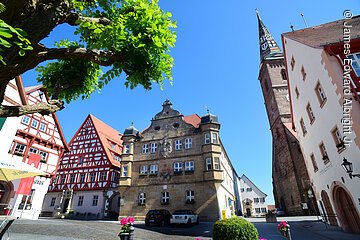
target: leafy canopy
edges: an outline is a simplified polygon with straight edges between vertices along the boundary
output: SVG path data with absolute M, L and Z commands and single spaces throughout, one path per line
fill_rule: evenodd
M 96 57 L 91 59 L 82 57 L 77 55 L 71 58 L 65 57 L 56 62 L 51 62 L 37 68 L 39 74 L 38 79 L 47 89 L 50 95 L 63 99 L 68 102 L 79 97 L 88 98 L 92 92 L 99 90 L 112 79 L 119 76 L 124 71 L 126 75 L 126 86 L 132 89 L 140 84 L 146 89 L 151 89 L 153 82 L 162 85 L 164 80 L 172 81 L 171 71 L 173 64 L 173 59 L 169 54 L 170 47 L 174 47 L 176 39 L 175 33 L 172 29 L 176 28 L 176 24 L 171 18 L 171 13 L 162 11 L 158 4 L 158 0 L 109 0 L 85 1 L 71 0 L 73 12 L 81 13 L 81 17 L 76 20 L 77 27 L 74 33 L 79 35 L 79 42 L 71 42 L 65 39 L 55 45 L 59 47 L 73 49 L 85 47 L 87 52 L 97 53 Z M 100 18 L 109 19 L 110 23 L 100 23 L 95 20 Z M 99 66 L 109 66 L 103 69 Z

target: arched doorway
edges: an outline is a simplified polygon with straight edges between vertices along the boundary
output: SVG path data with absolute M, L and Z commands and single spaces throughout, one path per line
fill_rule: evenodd
M 348 193 L 344 188 L 338 185 L 334 187 L 333 192 L 333 197 L 335 205 L 335 207 L 340 223 L 340 224 L 344 231 L 348 232 L 359 233 L 360 233 L 360 219 L 359 215 L 350 195 Z
M 120 202 L 121 198 L 119 192 L 114 192 L 112 196 L 109 198 L 108 213 L 109 213 L 108 216 L 110 219 L 118 219 L 120 210 Z
M 335 213 L 334 212 L 328 195 L 326 191 L 322 190 L 321 195 L 322 200 L 325 208 L 326 213 L 326 217 L 331 225 L 338 226 L 338 225 Z
M 5 213 L 5 209 L 4 208 L 8 207 L 9 202 L 11 198 L 12 197 L 13 197 L 15 193 L 14 191 L 14 187 L 12 183 L 13 182 L 0 181 L 0 215 L 2 215 Z

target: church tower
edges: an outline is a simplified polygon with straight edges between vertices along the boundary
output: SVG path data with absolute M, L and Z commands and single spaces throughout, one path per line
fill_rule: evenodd
M 263 94 L 271 132 L 272 134 L 272 169 L 273 189 L 276 207 L 281 208 L 285 211 L 287 215 L 308 215 L 313 205 L 310 202 L 307 195 L 307 191 L 311 189 L 310 182 L 304 160 L 296 134 L 292 127 L 290 104 L 288 92 L 288 86 L 284 60 L 284 56 L 280 48 L 262 21 L 258 12 L 256 12 L 258 21 L 259 33 L 260 57 L 260 68 L 258 78 L 260 82 Z

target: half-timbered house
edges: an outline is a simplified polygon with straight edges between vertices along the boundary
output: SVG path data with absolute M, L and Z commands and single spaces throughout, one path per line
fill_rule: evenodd
M 9 150 L 7 158 L 13 161 L 22 161 L 36 167 L 49 175 L 49 176 L 55 173 L 60 155 L 67 149 L 66 141 L 63 134 L 57 117 L 55 113 L 48 115 L 43 115 L 37 113 L 25 115 L 17 119 L 17 124 L 13 125 L 17 133 L 9 138 L 13 140 L 9 142 L 3 147 Z M 47 192 L 50 181 L 50 177 L 40 176 L 11 181 L 13 187 L 10 199 L 8 199 L 9 206 L 12 210 L 11 215 L 23 218 L 37 219 L 40 213 L 44 197 Z M 19 76 L 15 81 L 17 84 L 17 90 L 20 96 L 24 96 L 21 104 L 26 104 L 31 105 L 42 102 L 47 102 L 49 99 L 45 88 L 40 85 L 24 88 L 22 86 L 22 81 Z M 8 88 L 15 89 L 10 83 Z
M 90 218 L 101 218 L 107 216 L 117 216 L 119 211 L 119 199 L 117 191 L 118 182 L 120 174 L 120 163 L 122 151 L 122 147 L 121 134 L 92 115 L 89 115 L 85 120 L 73 137 L 69 144 L 69 151 L 65 153 L 61 158 L 57 173 L 46 197 L 43 206 L 43 213 L 50 215 L 61 216 L 64 214 L 74 214 L 74 216 Z

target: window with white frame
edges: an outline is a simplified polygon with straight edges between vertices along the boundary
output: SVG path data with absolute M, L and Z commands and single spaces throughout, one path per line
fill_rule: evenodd
M 83 174 L 80 174 L 80 181 L 81 183 L 85 182 L 85 173 L 81 173 Z
M 157 150 L 157 143 L 151 143 L 151 153 L 155 153 Z
M 300 119 L 300 124 L 303 134 L 303 136 L 305 136 L 307 132 L 307 131 L 303 118 Z
M 207 171 L 212 170 L 212 159 L 210 158 L 206 158 L 206 169 Z
M 62 184 L 64 184 L 66 180 L 66 175 L 61 175 L 60 182 Z
M 315 117 L 310 104 L 309 102 L 306 108 L 307 112 L 307 113 L 309 117 L 311 125 L 315 120 Z
M 128 166 L 122 166 L 122 175 L 123 177 L 127 177 L 128 175 Z
M 90 175 L 90 181 L 91 183 L 95 182 L 96 177 L 96 173 L 95 172 L 91 172 Z
M 214 157 L 214 169 L 216 170 L 220 170 L 221 169 L 220 164 L 220 158 L 218 157 Z
M 211 143 L 217 144 L 218 142 L 218 134 L 214 132 L 212 132 L 211 135 Z
M 182 168 L 183 164 L 182 162 L 175 162 L 174 165 L 174 172 L 177 173 L 181 173 L 182 172 Z
M 41 156 L 41 161 L 44 161 L 42 162 L 46 161 L 48 154 L 47 152 L 43 151 L 39 151 L 39 155 Z
M 261 213 L 266 213 L 267 211 L 267 209 L 265 208 L 261 208 Z
M 210 142 L 210 133 L 205 133 L 204 136 L 204 142 L 205 144 L 209 144 Z
M 169 198 L 170 200 L 169 196 L 169 192 L 162 192 L 162 196 L 161 201 L 162 204 L 168 204 L 169 202 Z
M 259 203 L 259 198 L 254 198 L 254 202 L 257 203 Z
M 30 153 L 37 154 L 38 153 L 38 149 L 31 147 L 29 150 L 29 155 Z
M 311 154 L 310 157 L 312 164 L 314 173 L 315 172 L 319 171 L 318 170 L 318 168 L 314 154 Z
M 41 122 L 40 125 L 39 130 L 45 132 L 46 128 L 46 124 L 45 124 Z
M 244 188 L 239 189 L 242 191 L 240 192 L 244 192 Z
M 331 132 L 335 143 L 338 150 L 339 151 L 345 148 L 345 143 L 344 145 L 343 139 L 337 127 L 335 127 Z
M 187 190 L 186 193 L 186 197 L 185 202 L 188 203 L 192 203 L 196 202 L 193 200 L 195 200 L 194 197 L 194 191 L 192 190 Z
M 79 196 L 78 199 L 78 206 L 82 206 L 83 205 L 84 197 L 85 196 Z
M 192 147 L 192 138 L 186 138 L 185 141 L 185 149 L 191 149 Z
M 347 57 L 351 59 L 352 59 L 352 67 L 354 71 L 358 78 L 359 76 L 360 78 L 360 53 L 356 53 L 354 54 L 348 55 Z
M 157 174 L 158 172 L 158 165 L 150 165 L 150 174 Z
M 98 205 L 98 201 L 99 197 L 98 195 L 93 195 L 92 207 L 93 206 L 97 206 Z
M 107 172 L 101 172 L 100 179 L 102 181 L 106 181 L 107 179 Z
M 74 183 L 75 182 L 76 174 L 71 174 L 70 177 L 70 183 Z
M 261 211 L 260 208 L 255 208 L 255 211 L 258 215 Z
M 194 161 L 186 161 L 185 164 L 185 171 L 189 172 L 194 171 Z
M 141 205 L 145 205 L 146 201 L 146 193 L 142 193 L 144 192 L 140 193 L 139 192 L 138 199 L 138 204 Z
M 143 144 L 142 149 L 142 153 L 145 154 L 149 153 L 149 145 L 147 144 Z
M 50 207 L 53 207 L 54 206 L 56 201 L 56 197 L 53 197 L 51 198 Z
M 26 147 L 26 145 L 19 143 L 17 143 L 15 147 L 14 152 L 16 154 L 24 154 Z
M 22 122 L 24 124 L 28 125 L 30 121 L 30 118 L 29 117 L 25 115 L 22 119 L 21 123 Z
M 33 119 L 31 125 L 31 127 L 36 128 L 37 128 L 39 121 L 35 120 L 36 119 Z
M 140 174 L 147 174 L 148 172 L 148 166 L 146 165 L 141 165 L 140 168 Z
M 175 150 L 182 150 L 182 141 L 179 139 L 178 138 L 175 142 Z
M 124 152 L 123 150 L 124 154 L 129 154 L 130 152 L 130 144 L 126 144 L 124 147 Z
M 323 106 L 326 100 L 327 99 L 324 91 L 320 83 L 321 82 L 318 82 L 315 88 L 316 94 L 320 104 L 320 106 Z

